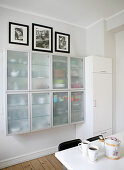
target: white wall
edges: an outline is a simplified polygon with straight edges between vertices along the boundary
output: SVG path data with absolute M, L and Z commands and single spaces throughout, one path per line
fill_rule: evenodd
M 92 55 L 96 56 L 100 56 L 103 57 L 104 55 L 104 41 L 105 37 L 104 28 L 104 20 L 100 20 L 89 27 L 87 28 L 86 33 L 86 52 L 87 56 L 94 56 Z M 81 139 L 85 139 L 90 137 L 90 133 L 91 129 L 89 128 L 91 127 L 89 122 L 89 118 L 90 119 L 88 115 L 85 115 L 85 123 L 83 124 L 76 125 L 76 137 Z
M 116 132 L 123 131 L 124 131 L 124 31 L 120 31 L 122 32 L 116 33 L 115 38 L 116 36 Z
M 116 130 L 115 131 L 116 127 L 116 52 L 115 37 L 115 33 L 111 31 L 107 31 L 107 23 L 105 23 L 105 34 L 104 49 L 104 53 L 105 57 L 111 57 L 112 59 L 112 112 L 113 116 L 112 125 L 112 130 L 114 134 Z
M 115 32 L 109 31 L 107 29 L 107 25 L 108 23 L 103 20 L 100 20 L 89 27 L 87 28 L 86 35 L 86 50 L 87 56 L 94 55 L 104 57 L 108 57 L 112 58 L 113 67 L 112 72 L 113 70 L 112 81 L 113 81 L 112 90 L 113 99 L 112 103 L 113 123 L 113 133 L 117 132 L 116 131 L 116 119 L 117 115 L 116 110 L 116 54 L 115 37 Z M 77 129 L 76 132 L 77 138 L 81 138 L 84 139 L 88 137 L 89 137 L 89 124 L 87 120 L 87 114 L 86 116 L 85 123 L 82 125 L 77 125 Z
M 107 19 L 107 30 L 109 31 L 113 29 L 117 29 L 116 28 L 121 26 L 124 25 L 124 10 L 123 10 L 119 12 L 113 16 Z
M 31 44 L 32 42 L 32 23 L 36 23 L 39 24 L 53 27 L 54 31 L 64 32 L 65 33 L 69 33 L 71 38 L 71 51 L 70 55 L 73 56 L 78 57 L 85 56 L 86 54 L 85 48 L 86 42 L 85 35 L 86 37 L 85 30 L 82 28 L 76 27 L 71 25 L 65 24 L 64 23 L 35 16 L 24 13 L 16 12 L 8 9 L 0 8 L 0 49 L 8 48 L 12 49 L 21 50 L 31 50 L 32 46 Z M 55 147 L 56 148 L 60 142 L 68 140 L 75 138 L 75 125 L 68 126 L 59 128 L 55 128 L 38 132 L 21 135 L 11 136 L 5 136 L 4 131 L 3 133 L 4 128 L 3 124 L 4 120 L 4 114 L 2 108 L 2 99 L 3 101 L 2 94 L 2 78 L 0 81 L 0 161 L 16 157 L 34 152 L 38 152 L 47 149 Z M 30 38 L 29 42 L 30 42 L 29 46 L 16 45 L 10 44 L 8 42 L 8 25 L 9 21 L 24 24 L 26 24 L 30 26 Z M 4 56 L 3 55 L 0 59 L 0 77 L 4 76 L 2 68 L 3 64 L 3 60 L 2 62 Z M 58 53 L 62 56 L 64 54 Z M 0 162 L 1 167 L 2 163 Z
M 100 21 L 87 28 L 87 30 L 86 35 L 87 33 L 86 42 L 86 46 L 87 56 L 93 55 L 98 56 L 104 56 L 104 20 L 100 20 Z

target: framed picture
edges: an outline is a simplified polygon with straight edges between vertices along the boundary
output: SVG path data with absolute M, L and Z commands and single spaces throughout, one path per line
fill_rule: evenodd
M 27 45 L 28 47 L 29 43 L 29 27 L 30 26 L 21 24 L 10 22 L 9 23 L 9 43 L 23 45 Z
M 40 51 L 49 52 L 53 52 L 53 28 L 51 27 L 40 25 L 32 23 L 32 50 Z
M 57 52 L 70 53 L 70 35 L 68 34 L 57 32 L 55 32 L 55 51 Z

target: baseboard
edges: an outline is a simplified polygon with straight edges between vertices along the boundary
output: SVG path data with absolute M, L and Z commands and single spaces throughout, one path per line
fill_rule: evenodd
M 49 148 L 43 150 L 31 153 L 17 157 L 14 157 L 10 159 L 0 161 L 0 169 L 3 168 L 14 165 L 20 163 L 34 159 L 40 157 L 51 154 L 57 152 L 58 148 L 57 146 Z

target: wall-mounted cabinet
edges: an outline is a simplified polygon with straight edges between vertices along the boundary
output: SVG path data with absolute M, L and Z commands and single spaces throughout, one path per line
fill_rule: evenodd
M 74 123 L 79 122 L 84 120 L 84 113 L 83 115 L 84 111 L 84 105 L 81 103 L 84 103 L 84 92 L 82 91 L 74 91 L 76 92 L 71 92 L 71 123 Z
M 68 58 L 64 56 L 53 56 L 52 64 L 53 78 L 53 89 L 68 89 Z
M 28 89 L 29 81 L 28 83 L 29 75 L 29 68 L 28 70 L 29 64 L 29 54 L 26 52 L 10 51 L 11 50 L 7 51 L 7 70 L 6 68 L 7 74 L 7 82 L 6 86 L 7 85 L 6 89 L 9 90 L 28 90 L 29 88 Z
M 30 123 L 29 106 L 29 97 L 27 93 L 20 93 L 22 94 L 18 93 L 14 94 L 10 93 L 12 94 L 7 94 L 6 102 L 7 106 L 7 132 L 8 134 L 19 133 L 29 132 L 30 128 Z
M 69 116 L 68 100 L 69 96 L 68 98 L 68 92 L 64 92 L 66 91 L 62 92 L 53 92 L 53 126 L 62 125 L 68 124 L 69 123 L 69 119 L 68 114 Z
M 50 56 L 47 54 L 32 53 L 31 58 L 31 78 L 32 82 L 31 80 L 32 84 L 31 88 L 32 90 L 36 90 L 49 89 L 50 87 Z
M 31 114 L 32 118 L 31 120 L 33 121 L 31 123 L 32 127 L 32 131 L 36 130 L 43 129 L 51 127 L 51 110 L 50 105 L 51 107 L 50 97 L 50 93 L 41 93 L 37 92 L 39 93 L 33 93 L 31 94 L 32 104 Z
M 63 126 L 68 124 L 72 124 L 84 121 L 84 101 L 83 74 L 83 58 L 75 58 L 64 56 L 60 56 L 40 53 L 32 52 L 33 53 L 26 52 L 7 50 L 5 53 L 5 65 L 6 79 L 5 97 L 6 127 L 6 134 L 17 134 L 46 129 L 58 126 Z
M 70 59 L 71 71 L 71 88 L 83 88 L 83 59 L 81 58 L 72 58 Z

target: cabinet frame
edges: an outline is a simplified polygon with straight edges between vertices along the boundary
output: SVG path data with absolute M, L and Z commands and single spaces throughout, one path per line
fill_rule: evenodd
M 53 91 L 52 92 L 52 126 L 53 128 L 58 127 L 66 126 L 70 124 L 70 110 L 69 103 L 70 101 L 69 92 L 70 91 L 66 90 L 61 91 L 63 90 L 55 91 L 57 90 Z M 65 91 L 68 95 L 68 123 L 67 123 L 60 125 L 53 125 L 53 93 L 65 93 Z
M 31 129 L 30 127 L 31 132 L 42 131 L 40 130 L 50 129 L 52 126 L 52 120 L 51 107 L 51 92 L 47 91 L 42 92 L 38 91 L 40 92 L 36 92 L 32 91 L 34 92 L 30 92 L 30 113 L 31 117 L 30 115 L 31 118 L 30 123 Z M 32 129 L 32 94 L 47 94 L 47 92 L 50 96 L 48 97 L 50 97 L 49 102 L 50 100 L 50 117 L 51 115 L 50 126 L 47 128 L 42 128 L 35 130 Z
M 17 92 L 15 93 L 9 92 L 5 94 L 5 107 L 6 105 L 5 110 L 5 114 L 6 128 L 6 135 L 9 136 L 13 135 L 22 134 L 29 133 L 31 130 L 31 126 L 30 122 L 31 118 L 30 109 L 30 97 L 28 92 Z M 29 130 L 21 132 L 17 132 L 11 133 L 9 135 L 8 130 L 8 109 L 7 105 L 8 107 L 7 102 L 7 96 L 10 95 L 22 95 L 25 94 L 28 96 L 28 118 Z
M 83 123 L 85 121 L 85 92 L 84 90 L 76 89 L 72 90 L 70 92 L 70 124 L 78 124 Z M 72 115 L 71 102 L 71 93 L 73 93 L 74 92 L 82 92 L 83 94 L 83 101 L 84 103 L 82 103 L 83 105 L 83 113 L 82 111 L 84 118 L 84 119 L 80 121 L 74 122 L 72 123 L 71 120 Z
M 84 84 L 85 79 L 84 72 L 85 68 L 84 58 L 82 57 L 74 57 L 66 55 L 58 54 L 53 54 L 30 51 L 22 50 L 6 49 L 3 54 L 4 54 L 4 68 L 5 78 L 4 83 L 5 81 L 4 98 L 5 119 L 6 121 L 6 135 L 12 135 L 22 134 L 31 132 L 40 131 L 45 129 L 49 129 L 59 127 L 66 126 L 74 124 L 83 123 L 85 120 L 85 82 Z M 7 103 L 7 95 L 9 94 L 27 94 L 28 96 L 28 116 L 29 130 L 25 132 L 10 133 L 10 134 L 8 132 L 8 122 Z M 20 52 L 26 52 L 28 57 L 28 62 L 27 67 L 28 73 L 27 77 L 28 85 L 28 89 L 24 90 L 8 90 L 7 87 L 8 82 L 7 81 L 7 69 L 8 65 L 7 60 L 7 51 Z M 32 127 L 32 94 L 46 94 L 44 93 L 49 93 L 50 101 L 50 117 L 51 115 L 50 127 L 46 128 L 42 128 L 37 130 L 33 130 Z M 42 55 L 48 55 L 49 59 L 49 88 L 47 89 L 32 89 L 32 54 L 34 53 Z M 68 123 L 60 125 L 53 125 L 53 115 L 54 117 L 53 110 L 53 93 L 55 92 L 59 93 L 60 92 L 67 92 L 68 96 Z M 63 89 L 59 89 L 53 88 L 53 57 L 55 56 L 62 57 L 66 57 L 67 59 L 67 75 L 68 81 L 67 79 L 68 85 L 68 87 Z M 82 103 L 83 105 L 83 110 L 84 120 L 83 120 L 76 122 L 71 123 L 71 92 L 83 92 L 83 96 L 84 102 Z M 71 63 L 70 65 L 71 58 L 80 59 L 84 60 L 83 61 L 83 72 L 82 74 L 83 88 L 71 88 Z
M 52 71 L 51 69 L 52 77 L 51 75 L 52 81 L 51 86 L 52 84 L 51 90 L 54 91 L 68 91 L 70 87 L 69 84 L 69 72 L 70 74 L 69 70 L 70 72 L 69 65 L 69 57 L 68 56 L 64 56 L 63 54 L 63 56 L 61 55 L 53 54 L 52 56 L 51 63 L 51 67 Z M 67 59 L 67 67 L 68 75 L 67 73 L 68 82 L 67 80 L 68 84 L 67 88 L 62 88 L 64 89 L 58 88 L 58 89 L 53 87 L 53 69 L 54 71 L 53 66 L 53 58 L 54 56 L 59 57 L 66 57 Z
M 30 52 L 28 51 L 14 50 L 10 49 L 6 49 L 4 52 L 4 61 L 5 69 L 4 67 L 5 72 L 4 70 L 5 76 L 5 81 L 4 79 L 5 83 L 5 87 L 4 91 L 7 93 L 12 92 L 24 92 L 25 91 L 26 92 L 30 90 L 30 85 L 29 87 L 30 79 Z M 7 57 L 7 51 L 22 52 L 24 52 L 28 54 L 28 62 L 27 66 L 28 74 L 27 79 L 28 77 L 28 82 L 27 82 L 28 84 L 28 88 L 23 90 L 24 89 L 20 90 L 8 90 L 7 86 L 8 82 L 7 78 L 8 78 L 7 74 L 7 70 L 8 66 L 7 59 L 8 55 Z
M 34 52 L 35 51 L 31 52 L 30 53 L 30 71 L 29 69 L 30 75 L 30 91 L 34 92 L 33 91 L 35 92 L 39 91 L 43 92 L 41 91 L 47 91 L 51 90 L 51 82 L 52 80 L 50 72 L 51 74 L 51 55 L 48 53 Z M 49 88 L 47 89 L 48 88 L 44 89 L 33 89 L 32 86 L 32 54 L 38 54 L 43 55 L 41 54 L 48 55 L 49 59 Z
M 69 89 L 73 91 L 74 90 L 80 90 L 78 89 L 83 90 L 85 89 L 85 75 L 84 77 L 85 73 L 84 75 L 85 69 L 85 61 L 83 57 L 78 57 L 70 56 L 69 64 L 69 68 L 70 72 L 69 71 L 70 77 L 69 75 L 70 81 L 69 79 L 70 84 Z M 72 88 L 71 85 L 72 80 L 71 79 L 71 72 L 72 74 L 71 69 L 71 59 L 82 59 L 83 61 L 82 60 L 83 64 L 82 66 L 83 70 L 82 77 L 83 75 L 82 79 L 83 83 L 83 87 L 81 88 L 82 87 L 78 88 Z

